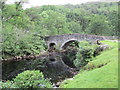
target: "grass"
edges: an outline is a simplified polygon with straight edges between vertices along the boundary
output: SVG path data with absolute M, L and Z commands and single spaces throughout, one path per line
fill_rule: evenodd
M 63 82 L 60 86 L 60 88 L 118 88 L 118 43 L 116 42 L 106 41 L 102 41 L 102 42 L 107 44 L 113 47 L 112 48 L 112 49 L 102 52 L 101 55 L 98 56 L 93 59 L 93 61 L 91 61 L 81 70 L 80 70 L 79 74 L 78 74 L 72 78 L 74 79 L 72 80 L 68 79 L 64 81 Z

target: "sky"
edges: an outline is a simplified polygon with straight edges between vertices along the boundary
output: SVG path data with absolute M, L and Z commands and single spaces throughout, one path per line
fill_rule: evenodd
M 23 8 L 27 8 L 36 6 L 49 5 L 57 5 L 70 4 L 75 4 L 73 5 L 78 4 L 94 1 L 120 1 L 118 0 L 28 0 L 28 3 L 26 4 L 24 4 Z M 8 3 L 12 3 L 17 0 L 8 0 L 7 4 Z

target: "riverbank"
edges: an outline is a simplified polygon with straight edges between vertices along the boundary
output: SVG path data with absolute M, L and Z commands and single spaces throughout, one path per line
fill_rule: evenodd
M 74 79 L 68 79 L 64 80 L 60 86 L 60 88 L 118 88 L 118 42 L 105 41 L 101 42 L 109 45 L 113 47 L 109 50 L 102 52 L 101 55 L 98 56 L 94 58 L 94 60 L 89 62 L 82 70 L 81 69 L 78 75 L 77 73 L 77 75 L 72 78 Z

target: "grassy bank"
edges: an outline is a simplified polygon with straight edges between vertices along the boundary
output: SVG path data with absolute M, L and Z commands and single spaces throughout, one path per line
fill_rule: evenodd
M 63 82 L 60 86 L 62 88 L 117 88 L 118 86 L 118 43 L 116 42 L 106 41 L 102 41 L 102 42 L 111 46 L 112 46 L 112 48 L 108 50 L 101 53 L 102 54 L 98 56 L 93 59 L 94 60 L 90 62 L 81 70 L 80 70 L 79 74 L 78 74 L 72 79 L 68 79 Z

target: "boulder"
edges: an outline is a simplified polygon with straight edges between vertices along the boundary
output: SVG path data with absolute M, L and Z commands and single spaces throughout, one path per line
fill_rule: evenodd
M 95 49 L 94 53 L 94 57 L 98 55 L 103 51 L 107 50 L 111 48 L 112 47 L 106 44 L 102 44 L 100 45 Z

